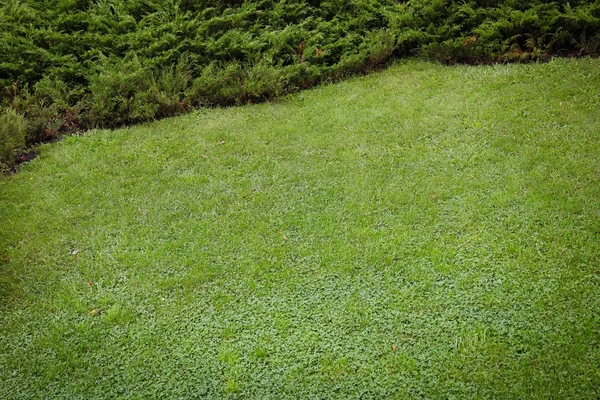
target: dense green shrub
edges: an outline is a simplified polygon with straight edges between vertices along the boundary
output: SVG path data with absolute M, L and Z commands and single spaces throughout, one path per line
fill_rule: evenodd
M 13 167 L 16 154 L 16 152 L 25 147 L 26 123 L 25 119 L 11 108 L 3 110 L 0 114 L 0 171 Z
M 72 87 L 62 81 L 46 76 L 36 83 L 31 90 L 27 85 L 21 88 L 15 83 L 9 97 L 11 107 L 26 117 L 27 122 L 26 131 L 26 140 L 28 144 L 52 140 L 60 134 L 79 130 L 87 126 L 80 124 L 79 118 L 83 114 L 84 102 L 87 96 L 82 87 Z
M 0 7 L 0 86 L 7 89 L 1 93 L 0 104 L 15 109 L 27 119 L 27 143 L 51 139 L 64 132 L 95 126 L 109 127 L 177 114 L 194 107 L 236 104 L 259 101 L 351 75 L 369 72 L 394 58 L 417 55 L 449 63 L 477 63 L 542 60 L 554 55 L 572 56 L 598 53 L 600 49 L 600 1 L 490 0 L 285 0 L 163 0 L 5 0 Z

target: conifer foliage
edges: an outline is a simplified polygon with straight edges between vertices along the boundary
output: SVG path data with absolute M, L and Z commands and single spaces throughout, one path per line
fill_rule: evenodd
M 600 1 L 491 0 L 280 0 L 5 0 L 0 7 L 0 67 L 1 107 L 9 108 L 26 118 L 26 143 L 50 139 L 62 133 L 96 126 L 109 127 L 177 114 L 196 107 L 256 102 L 354 74 L 366 73 L 395 58 L 411 55 L 419 55 L 449 63 L 477 63 L 539 60 L 555 55 L 569 56 L 599 53 L 600 49 Z

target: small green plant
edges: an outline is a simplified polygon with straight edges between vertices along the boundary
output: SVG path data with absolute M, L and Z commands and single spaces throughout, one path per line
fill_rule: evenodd
M 0 169 L 6 169 L 11 167 L 14 165 L 16 153 L 25 147 L 26 131 L 26 122 L 24 117 L 11 108 L 6 108 L 0 115 Z
M 91 105 L 88 117 L 92 125 L 103 127 L 115 126 L 128 122 L 136 122 L 150 119 L 154 117 L 158 111 L 158 106 L 149 94 L 153 82 L 152 73 L 140 60 L 134 53 L 129 53 L 123 60 L 115 57 L 103 59 L 95 68 L 97 72 L 90 76 L 90 85 L 89 85 Z

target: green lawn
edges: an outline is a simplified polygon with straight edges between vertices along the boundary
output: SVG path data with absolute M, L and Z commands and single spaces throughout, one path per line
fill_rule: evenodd
M 547 64 L 447 67 L 410 60 L 384 72 L 309 91 L 266 104 L 209 110 L 128 129 L 92 132 L 39 147 L 40 156 L 12 176 L 0 179 L 0 398 L 331 398 L 598 398 L 600 390 L 600 60 L 557 60 Z

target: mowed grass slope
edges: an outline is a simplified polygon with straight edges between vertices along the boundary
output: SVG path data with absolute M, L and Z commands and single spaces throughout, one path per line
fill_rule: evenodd
M 91 132 L 40 147 L 40 157 L 0 182 L 0 398 L 182 398 L 193 397 L 236 398 L 596 398 L 600 390 L 600 60 L 558 60 L 545 64 L 452 68 L 417 62 L 402 63 L 384 72 L 301 93 L 273 103 L 207 111 L 127 129 Z

